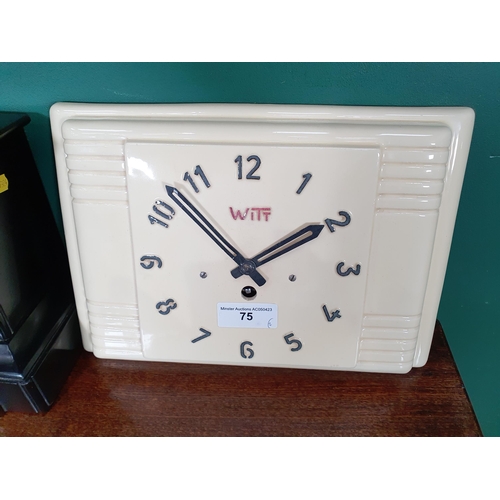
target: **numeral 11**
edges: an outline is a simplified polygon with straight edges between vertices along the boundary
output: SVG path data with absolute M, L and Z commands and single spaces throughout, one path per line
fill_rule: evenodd
M 194 175 L 199 175 L 201 178 L 206 187 L 209 188 L 210 186 L 210 182 L 209 182 L 200 165 L 197 165 L 194 171 Z M 188 172 L 187 171 L 184 175 L 183 180 L 189 182 L 196 193 L 199 193 L 199 190 L 194 181 Z

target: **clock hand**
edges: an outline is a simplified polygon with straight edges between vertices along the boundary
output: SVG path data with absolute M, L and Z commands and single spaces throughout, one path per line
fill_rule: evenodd
M 303 228 L 291 235 L 279 241 L 272 246 L 250 259 L 249 260 L 254 264 L 256 268 L 276 258 L 281 256 L 298 247 L 318 237 L 324 226 L 319 224 L 312 224 Z M 235 279 L 245 274 L 241 264 L 239 267 L 232 270 L 231 273 Z M 304 237 L 302 236 L 310 232 L 308 236 Z
M 255 270 L 255 266 L 251 260 L 245 259 L 214 227 L 192 203 L 180 192 L 172 186 L 164 185 L 169 197 L 197 224 L 233 261 L 239 265 L 238 269 L 241 269 L 242 274 L 248 275 L 258 286 L 262 286 L 266 281 L 261 274 Z

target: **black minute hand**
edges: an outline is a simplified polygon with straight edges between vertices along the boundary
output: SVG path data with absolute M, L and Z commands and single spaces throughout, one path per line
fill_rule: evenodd
M 168 185 L 164 185 L 169 197 L 197 224 L 234 262 L 238 263 L 239 269 L 242 268 L 242 274 L 247 274 L 252 278 L 257 285 L 261 286 L 267 282 L 257 270 L 256 272 L 255 267 L 251 261 L 246 260 L 214 227 L 196 207 L 180 192 L 175 188 Z
M 303 228 L 289 236 L 279 241 L 251 259 L 248 259 L 254 264 L 256 268 L 276 258 L 281 256 L 298 247 L 318 237 L 325 225 L 319 224 L 312 224 Z M 234 278 L 238 278 L 244 274 L 244 270 L 241 265 L 239 267 L 232 270 L 231 273 Z M 307 233 L 311 233 L 305 237 Z

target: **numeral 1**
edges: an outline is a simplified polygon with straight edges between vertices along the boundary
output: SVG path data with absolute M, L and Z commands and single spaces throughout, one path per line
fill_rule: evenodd
M 303 175 L 304 180 L 296 192 L 296 194 L 301 194 L 301 193 L 309 181 L 312 177 L 312 174 L 308 173 L 307 173 Z
M 199 175 L 207 188 L 211 187 L 210 186 L 210 183 L 207 178 L 202 169 L 199 165 L 197 165 L 194 171 L 195 176 L 196 175 Z
M 242 178 L 242 156 L 240 155 L 234 160 L 236 164 L 237 162 L 238 168 L 238 179 L 241 180 Z
M 201 178 L 206 187 L 209 188 L 210 186 L 210 182 L 209 182 L 200 165 L 197 165 L 194 171 L 194 175 L 199 175 Z M 190 175 L 189 172 L 185 172 L 183 179 L 184 181 L 188 181 L 196 193 L 199 193 L 199 190 L 194 181 Z

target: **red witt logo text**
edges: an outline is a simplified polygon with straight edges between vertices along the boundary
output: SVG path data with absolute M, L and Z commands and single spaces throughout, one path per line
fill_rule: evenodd
M 238 210 L 234 211 L 233 207 L 229 207 L 230 213 L 234 220 L 239 220 L 237 219 L 243 220 L 247 219 L 247 216 L 250 215 L 249 219 L 253 221 L 253 220 L 258 221 L 268 221 L 271 214 L 271 208 L 269 207 L 260 208 L 258 207 L 248 208 L 242 212 L 242 211 Z

